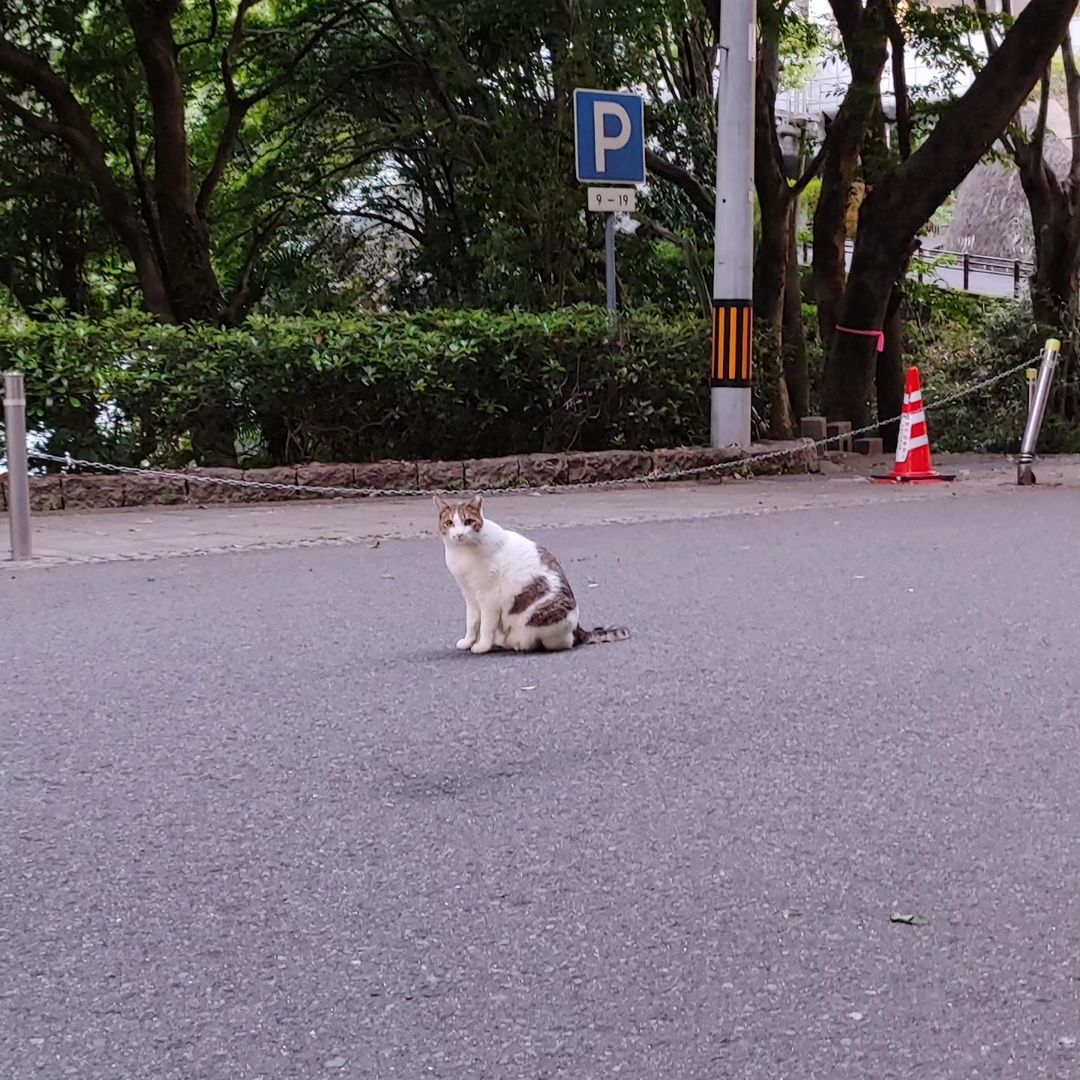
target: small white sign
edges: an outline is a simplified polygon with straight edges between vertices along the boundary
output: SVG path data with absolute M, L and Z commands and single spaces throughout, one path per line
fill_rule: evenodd
M 593 212 L 628 213 L 636 211 L 636 188 L 630 187 L 587 187 L 587 209 Z

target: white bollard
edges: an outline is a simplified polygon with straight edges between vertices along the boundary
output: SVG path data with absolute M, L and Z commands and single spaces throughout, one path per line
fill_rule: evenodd
M 1032 468 L 1039 434 L 1042 424 L 1061 347 L 1060 341 L 1056 339 L 1048 339 L 1045 344 L 1021 446 L 1017 470 L 1017 483 L 1022 486 L 1034 484 L 1036 479 Z
M 11 559 L 18 561 L 30 560 L 32 555 L 28 461 L 27 452 L 24 381 L 22 373 L 5 373 L 4 378 L 4 408 L 8 475 L 7 498 L 11 545 Z

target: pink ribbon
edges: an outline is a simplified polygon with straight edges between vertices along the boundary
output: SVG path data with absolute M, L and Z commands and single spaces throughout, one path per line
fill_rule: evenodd
M 879 353 L 883 352 L 885 347 L 885 336 L 882 330 L 863 330 L 850 328 L 839 325 L 835 327 L 836 331 L 861 336 L 868 336 L 877 338 L 876 350 Z

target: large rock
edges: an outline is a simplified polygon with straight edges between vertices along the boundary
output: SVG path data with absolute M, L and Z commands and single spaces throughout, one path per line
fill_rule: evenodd
M 37 512 L 57 511 L 63 508 L 62 497 L 61 480 L 59 474 L 41 477 L 30 477 L 29 482 L 31 512 Z
M 329 463 L 328 464 L 313 462 L 298 466 L 296 471 L 298 483 L 304 487 L 319 488 L 334 488 L 349 489 L 355 487 L 355 467 L 351 464 Z M 337 497 L 328 493 L 313 491 L 304 491 L 297 493 L 300 498 L 314 498 Z
M 611 451 L 585 452 L 568 454 L 568 482 L 572 484 L 580 483 L 609 482 L 647 475 L 652 469 L 652 454 L 643 451 L 615 450 Z
M 415 461 L 386 460 L 377 462 L 358 464 L 354 466 L 354 481 L 356 487 L 383 490 L 415 490 L 418 485 L 418 468 Z
M 185 503 L 188 498 L 186 481 L 182 478 L 158 475 L 152 472 L 129 474 L 124 477 L 123 491 L 124 505 L 130 507 L 148 505 L 174 505 Z
M 470 489 L 493 489 L 513 487 L 520 483 L 519 463 L 517 457 L 500 457 L 464 461 L 464 475 L 466 487 Z
M 60 477 L 63 509 L 118 508 L 124 506 L 124 477 L 117 475 L 108 476 L 100 475 L 65 474 Z
M 292 465 L 266 468 L 245 470 L 243 474 L 244 481 L 254 483 L 287 485 L 286 487 L 248 488 L 237 488 L 238 498 L 248 501 L 294 501 L 300 494 L 297 489 L 297 470 Z
M 544 486 L 565 483 L 568 469 L 566 454 L 530 454 L 517 457 L 518 473 L 522 483 L 531 486 Z
M 462 461 L 428 461 L 422 460 L 417 463 L 418 469 L 418 485 L 423 490 L 461 490 L 465 485 L 465 467 Z
M 769 475 L 794 472 L 820 472 L 820 465 L 817 450 L 812 440 L 806 439 L 797 439 L 759 444 L 753 444 L 749 449 L 745 464 L 748 471 L 755 475 Z
M 187 470 L 189 501 L 198 504 L 203 504 L 244 501 L 246 497 L 242 489 L 236 485 L 217 481 L 242 480 L 244 475 L 242 470 L 230 468 L 218 468 L 207 467 Z
M 678 474 L 686 471 L 721 465 L 739 460 L 745 455 L 737 446 L 719 448 L 703 447 L 690 447 L 653 450 L 652 455 L 653 470 L 661 480 L 668 474 L 677 474 L 668 478 L 679 479 Z M 699 473 L 687 478 L 692 479 L 723 475 L 723 470 L 717 470 L 713 473 Z

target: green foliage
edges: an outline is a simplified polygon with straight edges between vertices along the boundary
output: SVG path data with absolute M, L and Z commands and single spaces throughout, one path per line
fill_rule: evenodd
M 909 363 L 919 365 L 927 402 L 949 396 L 1028 359 L 1035 367 L 1043 344 L 1029 303 L 1018 303 L 928 287 L 912 289 L 912 318 L 905 334 Z M 984 453 L 1013 453 L 1018 451 L 1027 413 L 1027 384 L 1022 371 L 993 386 L 932 411 L 929 426 L 935 447 L 945 451 L 966 451 Z M 1044 423 L 1038 447 L 1042 453 L 1080 452 L 1080 430 L 1059 415 L 1050 414 Z M 1080 334 L 1074 329 L 1067 337 L 1075 350 L 1080 344 Z
M 51 433 L 50 450 L 115 461 L 178 465 L 193 461 L 192 431 L 210 420 L 232 432 L 251 461 L 273 464 L 306 460 L 365 460 L 392 457 L 457 458 L 518 452 L 672 445 L 702 442 L 707 436 L 707 325 L 702 319 L 637 312 L 622 318 L 615 332 L 604 310 L 582 306 L 540 314 L 463 310 L 345 317 L 253 318 L 237 328 L 159 326 L 135 315 L 97 321 L 70 319 L 0 328 L 0 366 L 26 372 L 30 425 Z

